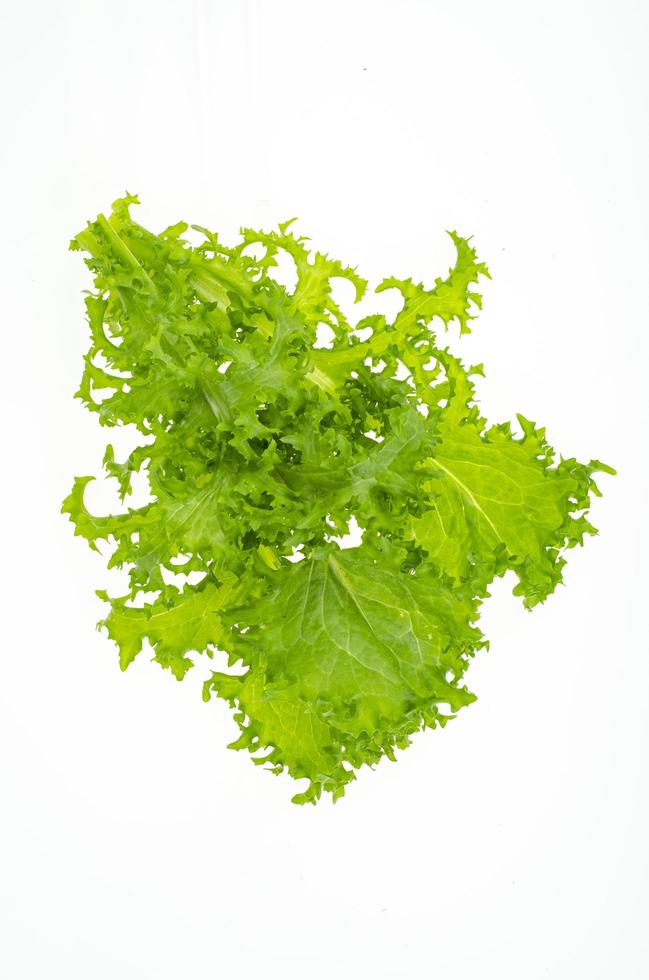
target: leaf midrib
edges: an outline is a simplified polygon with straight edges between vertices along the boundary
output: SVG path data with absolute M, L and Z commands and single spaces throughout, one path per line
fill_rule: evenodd
M 490 527 L 500 542 L 503 542 L 503 539 L 489 516 L 467 485 L 437 458 L 432 458 L 428 461 L 434 466 L 441 470 L 454 481 L 461 491 L 467 498 L 473 506 L 484 519 Z

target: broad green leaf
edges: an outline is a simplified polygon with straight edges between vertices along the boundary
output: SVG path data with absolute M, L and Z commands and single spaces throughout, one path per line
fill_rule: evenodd
M 278 577 L 276 590 L 238 615 L 255 624 L 242 643 L 249 647 L 250 672 L 235 684 L 215 674 L 213 686 L 221 696 L 238 701 L 257 738 L 247 747 L 275 749 L 272 761 L 283 762 L 295 776 L 307 775 L 317 789 L 322 782 L 332 789 L 338 758 L 356 764 L 362 760 L 365 742 L 390 747 L 411 732 L 448 716 L 474 699 L 460 682 L 469 660 L 483 639 L 472 625 L 478 605 L 461 593 L 442 587 L 437 577 L 424 570 L 409 576 L 386 568 L 355 550 L 334 552 L 302 562 Z M 256 696 L 260 682 L 267 693 L 266 701 Z M 310 745 L 311 760 L 299 751 L 304 744 Z
M 410 522 L 413 537 L 439 569 L 455 580 L 467 579 L 472 575 L 472 557 L 491 555 L 493 560 L 489 578 L 502 568 L 502 559 L 511 568 L 535 568 L 537 575 L 547 581 L 548 593 L 560 579 L 556 552 L 549 546 L 564 523 L 572 501 L 590 472 L 586 468 L 568 473 L 564 467 L 551 467 L 542 451 L 545 444 L 533 437 L 515 441 L 507 430 L 495 428 L 484 433 L 469 425 L 453 428 L 443 423 L 439 429 L 439 441 L 434 456 L 425 461 L 424 468 L 435 476 L 426 486 L 431 495 L 429 508 Z M 540 599 L 536 592 L 527 597 L 530 605 Z

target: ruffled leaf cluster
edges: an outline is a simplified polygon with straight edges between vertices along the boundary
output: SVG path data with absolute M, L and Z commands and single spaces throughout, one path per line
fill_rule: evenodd
M 78 396 L 106 427 L 133 425 L 144 438 L 121 462 L 108 444 L 103 463 L 127 504 L 135 473 L 146 475 L 151 501 L 118 514 L 97 516 L 86 507 L 85 489 L 92 476 L 78 477 L 62 508 L 91 547 L 109 542 L 109 566 L 128 569 L 129 592 L 116 598 L 100 592 L 110 607 L 102 623 L 118 647 L 124 670 L 148 643 L 156 661 L 181 680 L 198 655 L 225 651 L 229 668 L 212 674 L 203 691 L 229 701 L 241 732 L 233 747 L 249 749 L 255 762 L 309 781 L 297 802 L 315 801 L 324 790 L 339 798 L 359 767 L 393 756 L 419 729 L 442 725 L 474 697 L 463 683 L 467 665 L 485 641 L 475 623 L 490 583 L 510 569 L 517 576 L 515 591 L 531 609 L 560 584 L 566 551 L 595 531 L 586 518 L 597 470 L 611 470 L 603 464 L 558 458 L 541 429 L 519 415 L 520 435 L 507 424 L 489 425 L 478 411 L 472 380 L 483 368 L 464 366 L 439 337 L 453 320 L 464 334 L 481 303 L 477 282 L 489 274 L 467 239 L 451 233 L 457 256 L 453 268 L 431 286 L 389 278 L 377 290 L 397 289 L 404 303 L 392 322 L 377 314 L 352 325 L 332 296 L 332 281 L 347 278 L 359 301 L 368 286 L 355 270 L 310 249 L 285 223 L 272 233 L 243 230 L 238 246 L 224 246 L 212 231 L 193 225 L 194 245 L 183 221 L 155 235 L 131 219 L 130 208 L 138 199 L 127 195 L 75 237 L 71 247 L 84 253 L 95 284 L 85 302 L 91 339 Z M 281 252 L 295 264 L 296 286 L 288 290 L 273 276 Z M 363 532 L 360 545 L 343 550 L 336 542 L 354 519 Z M 171 584 L 166 571 L 193 573 L 182 586 Z M 319 343 L 323 324 L 329 329 L 329 345 Z

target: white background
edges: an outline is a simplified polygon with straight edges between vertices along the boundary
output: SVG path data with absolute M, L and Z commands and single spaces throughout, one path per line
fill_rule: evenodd
M 647 118 L 649 9 L 641 0 L 610 2 L 244 2 L 37 2 L 2 0 L 0 52 L 1 146 L 3 639 L 1 696 L 0 975 L 8 980 L 203 980 L 207 978 L 520 980 L 638 980 L 649 976 L 647 732 L 647 274 L 649 259 Z M 442 732 L 423 733 L 397 763 L 363 771 L 342 803 L 294 808 L 289 777 L 274 778 L 224 746 L 236 733 L 226 705 L 200 701 L 201 666 L 180 685 L 143 656 L 122 676 L 112 644 L 93 628 L 103 609 L 93 590 L 106 584 L 104 567 L 57 512 L 74 474 L 98 472 L 106 435 L 73 398 L 87 341 L 81 292 L 90 282 L 79 256 L 66 251 L 69 238 L 126 189 L 142 197 L 137 218 L 157 231 L 181 217 L 235 235 L 239 224 L 270 226 L 295 214 L 317 247 L 360 267 L 374 282 L 387 273 L 432 281 L 453 259 L 446 227 L 471 235 L 492 272 L 483 314 L 462 346 L 469 361 L 485 361 L 487 376 L 479 390 L 483 410 L 494 422 L 523 413 L 547 426 L 549 439 L 565 455 L 601 458 L 620 469 L 618 478 L 603 477 L 593 519 L 602 533 L 570 557 L 565 587 L 532 614 L 524 613 L 507 580 L 497 588 L 482 621 L 493 647 L 470 670 L 470 685 L 480 699 Z

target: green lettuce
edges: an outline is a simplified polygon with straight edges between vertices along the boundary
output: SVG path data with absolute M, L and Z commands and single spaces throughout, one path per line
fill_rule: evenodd
M 209 230 L 194 225 L 190 244 L 183 221 L 156 235 L 132 220 L 128 195 L 74 238 L 70 248 L 83 251 L 95 285 L 85 300 L 91 337 L 78 396 L 104 426 L 133 426 L 144 438 L 122 462 L 108 445 L 103 464 L 126 500 L 135 474 L 146 474 L 151 499 L 120 514 L 96 516 L 83 499 L 90 476 L 78 477 L 62 508 L 91 547 L 109 542 L 109 566 L 128 569 L 129 590 L 121 597 L 98 593 L 110 606 L 102 624 L 118 646 L 121 669 L 126 669 L 147 642 L 157 662 L 182 680 L 197 654 L 227 653 L 227 669 L 213 672 L 203 691 L 229 701 L 241 734 L 232 747 L 249 749 L 255 762 L 309 781 L 295 802 L 316 801 L 324 790 L 339 798 L 359 767 L 396 754 L 417 730 L 443 725 L 474 698 L 463 681 L 470 659 L 486 642 L 476 624 L 490 583 L 510 569 L 516 577 L 515 592 L 529 609 L 546 598 L 561 581 L 566 551 L 595 532 L 587 517 L 596 471 L 614 472 L 604 464 L 557 457 L 541 429 L 520 415 L 518 435 L 507 423 L 488 425 L 477 407 L 472 379 L 482 368 L 465 366 L 437 336 L 454 320 L 465 334 L 482 300 L 475 284 L 489 273 L 466 238 L 450 233 L 457 254 L 453 268 L 430 289 L 411 280 L 385 279 L 376 290 L 397 289 L 404 303 L 393 321 L 377 314 L 351 324 L 332 296 L 332 280 L 347 279 L 360 301 L 368 286 L 355 270 L 310 249 L 283 224 L 269 234 L 243 228 L 239 244 L 227 247 Z M 273 274 L 282 252 L 295 264 L 296 286 L 287 290 Z M 339 546 L 355 520 L 361 544 Z M 192 573 L 178 586 L 165 571 Z

